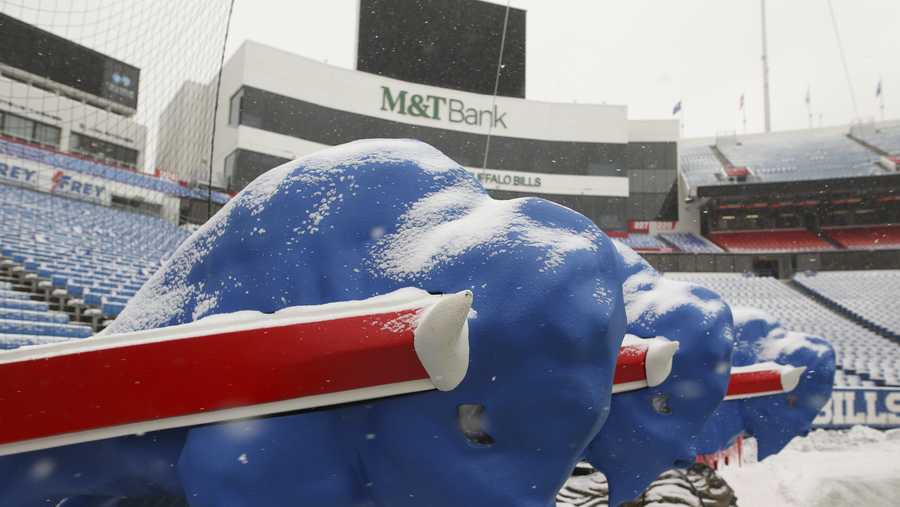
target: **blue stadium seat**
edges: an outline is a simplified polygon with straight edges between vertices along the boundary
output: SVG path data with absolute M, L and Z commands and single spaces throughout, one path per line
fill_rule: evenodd
M 4 308 L 0 307 L 0 320 L 19 320 L 37 322 L 47 322 L 65 324 L 69 322 L 69 318 L 68 314 L 61 312 L 39 311 Z
M 30 300 L 30 294 L 28 293 L 10 290 L 0 289 L 0 299 L 15 299 Z
M 722 295 L 723 299 L 733 306 L 749 306 L 761 309 L 778 319 L 787 329 L 824 337 L 831 342 L 835 350 L 839 369 L 835 379 L 835 386 L 900 385 L 900 348 L 895 341 L 880 335 L 829 309 L 775 278 L 746 276 L 732 273 L 665 273 L 666 278 L 691 281 L 710 288 Z M 870 304 L 871 308 L 884 307 L 883 315 L 897 309 L 896 297 L 885 296 L 892 291 L 896 295 L 899 271 L 894 271 L 887 275 L 883 272 L 859 272 L 846 275 L 849 279 L 856 275 L 857 282 L 848 282 L 849 287 L 856 287 L 862 292 L 871 292 L 879 304 Z M 827 273 L 820 273 L 814 277 L 798 275 L 796 279 L 805 285 Z M 826 277 L 843 278 L 843 272 L 829 272 Z M 865 277 L 864 273 L 872 273 L 872 277 Z
M 32 301 L 24 299 L 16 299 L 0 298 L 0 308 L 13 309 L 17 309 L 43 312 L 48 311 L 49 307 L 47 303 Z
M 80 325 L 49 323 L 45 322 L 34 322 L 15 320 L 0 320 L 0 334 L 17 334 L 47 336 L 55 336 L 77 338 L 85 338 L 91 336 L 92 332 L 91 327 Z
M 25 335 L 17 334 L 0 334 L 0 350 L 5 350 L 14 349 L 25 346 L 43 345 L 53 343 L 58 343 L 72 340 L 72 338 L 53 336 Z
M 102 304 L 101 309 L 103 316 L 108 317 L 116 317 L 124 308 L 126 304 L 111 302 L 106 302 Z

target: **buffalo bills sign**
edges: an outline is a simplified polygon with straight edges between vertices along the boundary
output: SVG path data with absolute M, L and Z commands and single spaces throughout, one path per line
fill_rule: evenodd
M 849 428 L 855 425 L 865 425 L 880 428 L 893 428 L 900 427 L 900 388 L 835 388 L 829 401 L 825 404 L 817 418 L 813 422 L 813 427 L 829 429 Z

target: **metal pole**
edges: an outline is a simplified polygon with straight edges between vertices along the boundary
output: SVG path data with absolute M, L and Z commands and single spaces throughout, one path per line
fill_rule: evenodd
M 770 107 L 769 72 L 767 46 L 766 10 L 766 0 L 761 0 L 761 16 L 762 38 L 762 54 L 763 76 L 764 108 L 764 118 L 765 132 L 771 132 Z

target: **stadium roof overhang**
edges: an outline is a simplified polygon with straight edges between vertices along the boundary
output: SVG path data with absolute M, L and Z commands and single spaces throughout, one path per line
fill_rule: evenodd
M 737 199 L 748 198 L 758 199 L 763 196 L 770 198 L 774 196 L 842 193 L 849 194 L 894 193 L 900 195 L 900 173 L 885 175 L 798 181 L 742 183 L 702 186 L 697 189 L 698 196 L 702 198 L 733 198 Z

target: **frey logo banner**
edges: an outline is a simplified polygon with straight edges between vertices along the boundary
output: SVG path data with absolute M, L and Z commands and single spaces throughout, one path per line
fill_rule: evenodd
M 65 172 L 61 170 L 57 170 L 51 178 L 50 192 L 84 200 L 88 200 L 101 203 L 107 203 L 109 200 L 108 189 L 103 185 L 99 185 L 86 180 L 80 177 Z
M 38 184 L 38 171 L 24 166 L 10 160 L 8 161 L 0 161 L 0 181 L 21 186 L 36 187 Z
M 823 408 L 819 415 L 813 422 L 813 427 L 829 429 L 849 428 L 855 425 L 865 425 L 880 428 L 893 428 L 900 427 L 900 388 L 835 388 L 830 399 Z
M 494 129 L 507 129 L 506 112 L 501 112 L 495 103 L 490 109 L 480 109 L 471 107 L 460 99 L 428 94 L 427 95 L 412 93 L 402 89 L 396 89 L 386 86 L 381 86 L 381 110 L 395 113 L 399 115 L 430 119 L 455 124 L 461 124 L 476 127 L 490 127 Z

